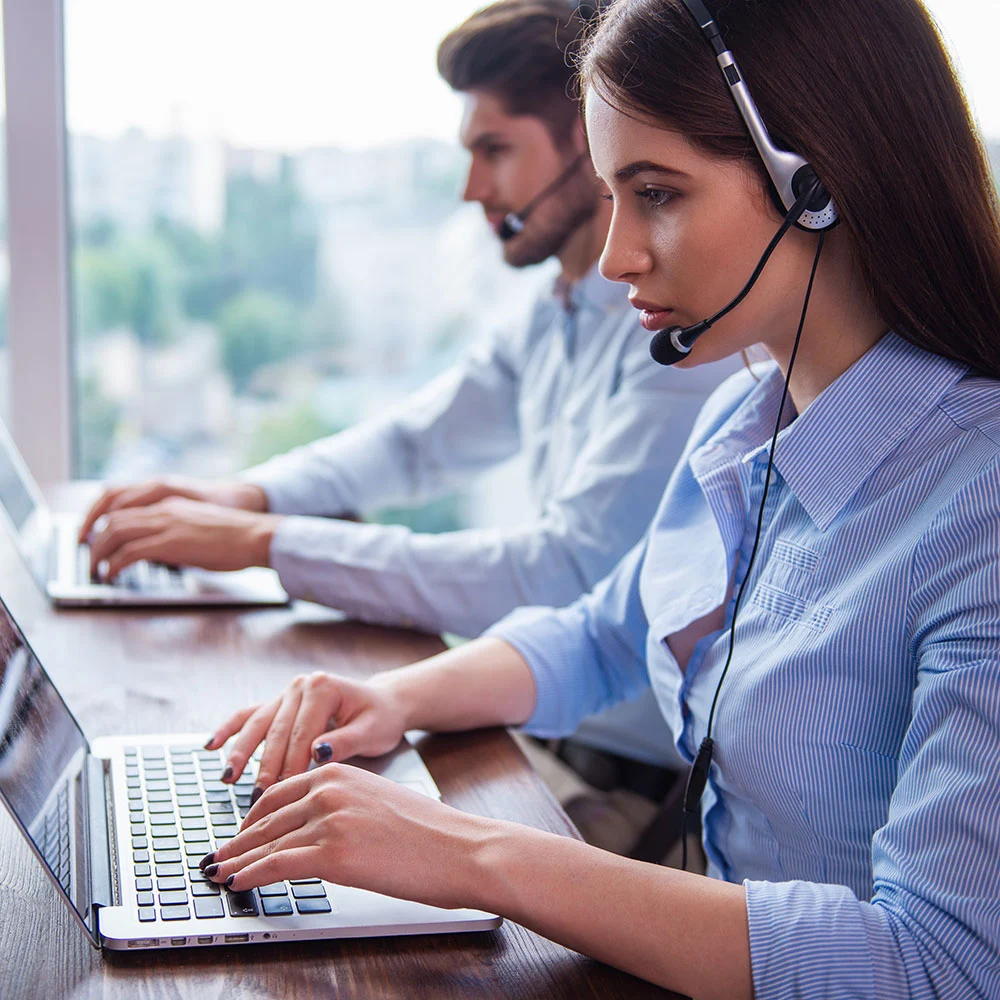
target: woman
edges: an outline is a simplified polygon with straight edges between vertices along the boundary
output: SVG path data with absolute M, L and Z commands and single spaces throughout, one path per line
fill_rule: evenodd
M 825 236 L 783 412 L 779 409 L 820 244 L 815 232 L 789 231 L 746 300 L 699 339 L 682 365 L 690 368 L 763 343 L 775 364 L 730 379 L 706 405 L 647 537 L 593 593 L 566 610 L 522 609 L 474 643 L 361 685 L 321 674 L 299 679 L 275 702 L 238 713 L 213 736 L 212 748 L 237 734 L 228 759 L 235 779 L 260 740 L 267 739 L 256 802 L 240 835 L 205 861 L 210 876 L 240 889 L 308 874 L 444 906 L 472 906 L 501 913 L 559 942 L 683 993 L 700 997 L 967 997 L 1000 992 L 1000 570 L 1000 224 L 983 153 L 940 40 L 918 0 L 729 0 L 719 20 L 776 142 L 808 159 L 840 209 L 841 225 Z M 601 267 L 605 276 L 629 283 L 648 330 L 695 324 L 737 295 L 782 218 L 699 26 L 679 0 L 619 0 L 588 45 L 583 64 L 587 122 L 595 164 L 614 201 L 614 220 Z M 464 815 L 354 768 L 324 767 L 302 775 L 310 760 L 386 752 L 408 727 L 443 731 L 506 723 L 546 735 L 570 732 L 583 716 L 638 693 L 651 684 L 683 756 L 692 761 L 713 717 L 715 756 L 701 810 L 710 878 L 637 863 L 534 830 Z M 780 420 L 772 471 L 768 461 L 772 431 Z M 769 483 L 756 558 L 758 514 Z

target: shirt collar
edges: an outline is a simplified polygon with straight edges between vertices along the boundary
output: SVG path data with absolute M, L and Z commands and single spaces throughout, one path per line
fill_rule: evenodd
M 576 282 L 568 283 L 558 276 L 552 287 L 552 296 L 560 306 L 568 311 L 583 308 L 591 308 L 601 312 L 608 312 L 627 304 L 627 286 L 621 283 L 607 280 L 600 274 L 596 261 L 587 273 Z
M 819 530 L 825 531 L 862 485 L 966 372 L 968 367 L 912 345 L 894 333 L 887 334 L 825 391 L 796 419 L 779 434 L 774 464 Z M 773 423 L 782 384 L 781 372 L 775 368 L 767 377 L 777 385 L 766 394 Z

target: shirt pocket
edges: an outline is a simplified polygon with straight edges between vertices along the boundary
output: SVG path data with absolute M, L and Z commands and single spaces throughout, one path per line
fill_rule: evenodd
M 816 571 L 819 563 L 818 553 L 795 542 L 779 539 L 753 590 L 751 601 L 758 610 L 791 624 L 819 633 L 826 629 L 835 608 L 817 599 Z

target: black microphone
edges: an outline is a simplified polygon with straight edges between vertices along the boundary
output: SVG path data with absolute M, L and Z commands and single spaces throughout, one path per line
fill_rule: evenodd
M 579 155 L 557 178 L 530 201 L 526 207 L 519 213 L 508 213 L 503 220 L 497 234 L 501 241 L 506 242 L 522 232 L 528 218 L 541 203 L 554 194 L 568 181 L 584 161 L 589 159 L 589 152 L 584 152 Z
M 765 251 L 750 279 L 736 298 L 713 316 L 689 327 L 672 327 L 656 332 L 650 343 L 650 354 L 654 361 L 665 366 L 671 366 L 684 359 L 690 352 L 695 342 L 719 320 L 728 314 L 744 300 L 756 284 L 769 260 L 781 241 L 807 208 L 812 199 L 823 187 L 817 178 L 813 184 L 801 193 L 787 214 L 781 226 Z

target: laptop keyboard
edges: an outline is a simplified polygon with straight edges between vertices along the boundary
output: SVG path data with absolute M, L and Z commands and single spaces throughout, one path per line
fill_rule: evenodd
M 69 797 L 68 785 L 65 784 L 51 804 L 39 831 L 37 844 L 50 868 L 66 891 L 70 894 L 70 842 Z
M 136 591 L 185 590 L 182 572 L 177 568 L 141 560 L 125 568 L 113 581 L 116 586 Z M 89 545 L 79 544 L 77 551 L 76 580 L 77 584 L 87 584 L 98 582 L 91 574 L 91 558 Z
M 218 780 L 223 766 L 222 754 L 197 747 L 146 747 L 125 749 L 127 794 L 139 920 L 143 922 L 188 920 L 194 918 L 207 921 L 224 917 L 271 917 L 332 912 L 326 886 L 319 878 L 277 883 L 236 893 L 206 879 L 198 866 L 203 857 L 232 838 L 249 810 L 254 778 L 246 772 L 234 786 Z

